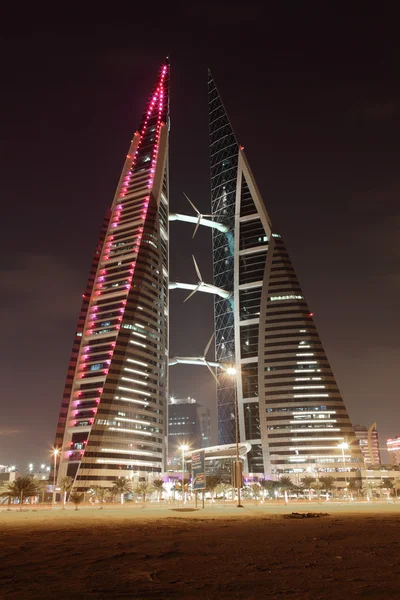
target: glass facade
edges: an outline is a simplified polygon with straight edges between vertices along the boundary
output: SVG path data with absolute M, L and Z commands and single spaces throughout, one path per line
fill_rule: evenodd
M 238 146 L 230 124 L 213 80 L 209 75 L 208 87 L 209 101 L 210 155 L 211 173 L 211 208 L 215 219 L 227 224 L 230 229 L 225 233 L 213 229 L 213 283 L 218 287 L 229 290 L 233 290 L 234 282 L 234 240 L 235 208 L 238 156 Z M 214 300 L 215 335 L 216 360 L 220 362 L 235 364 L 235 341 L 233 300 L 220 298 L 216 296 Z M 218 443 L 223 444 L 232 443 L 235 439 L 234 402 L 234 390 L 232 379 L 219 372 L 217 390 L 218 432 Z
M 213 232 L 214 284 L 233 291 L 233 301 L 215 299 L 216 358 L 218 362 L 236 365 L 240 439 L 252 445 L 246 459 L 247 472 L 279 477 L 282 473 L 299 473 L 308 469 L 327 470 L 338 469 L 343 458 L 337 444 L 345 439 L 352 446 L 345 460 L 349 468 L 360 467 L 361 458 L 349 418 L 287 251 L 280 235 L 272 231 L 271 224 L 243 151 L 238 145 L 214 82 L 210 76 L 209 84 L 211 182 L 212 213 L 231 227 L 227 234 Z M 234 395 L 226 376 L 220 373 L 217 389 L 219 443 L 232 443 L 234 439 Z

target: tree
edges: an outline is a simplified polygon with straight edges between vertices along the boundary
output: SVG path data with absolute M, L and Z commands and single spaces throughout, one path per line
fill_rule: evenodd
M 347 489 L 351 492 L 355 492 L 356 495 L 358 498 L 361 487 L 361 481 L 357 479 L 350 479 Z
M 257 503 L 257 499 L 258 500 L 262 489 L 260 484 L 256 482 L 254 482 L 248 487 L 252 490 L 251 491 L 256 504 Z
M 323 485 L 323 490 L 324 488 L 326 492 L 330 492 L 331 491 L 335 488 L 335 484 L 336 480 L 334 477 L 330 476 L 322 476 L 318 479 Z
M 269 480 L 263 479 L 259 482 L 261 487 L 264 491 L 264 496 L 266 492 L 271 498 L 274 498 L 274 493 L 277 488 L 278 482 L 271 480 Z
M 312 489 L 312 485 L 315 480 L 315 478 L 311 476 L 304 476 L 301 481 L 301 485 L 304 489 L 309 491 Z
M 109 490 L 110 489 L 100 486 L 93 486 L 92 488 L 88 490 L 89 495 L 100 503 L 100 509 L 103 509 L 103 503 L 105 503 L 107 494 L 108 494 Z
M 38 495 L 38 488 L 35 480 L 28 476 L 26 477 L 19 477 L 12 482 L 7 482 L 4 487 L 6 488 L 1 492 L 1 496 L 9 498 L 9 504 L 12 498 L 19 500 L 20 506 L 20 510 L 22 510 L 22 506 L 25 499 L 33 497 Z
M 162 495 L 163 491 L 164 493 L 165 491 L 164 483 L 162 479 L 155 479 L 153 482 L 153 487 L 157 494 L 158 503 L 159 502 L 160 502 Z
M 215 490 L 216 494 L 221 494 L 223 495 L 223 499 L 225 502 L 227 492 L 232 490 L 232 486 L 226 483 L 220 483 L 216 486 Z
M 113 490 L 116 494 L 120 494 L 121 502 L 121 504 L 124 504 L 124 495 L 132 491 L 132 486 L 131 481 L 124 477 L 120 477 L 122 478 L 118 478 L 114 483 L 114 487 Z
M 393 482 L 393 490 L 394 488 L 396 498 L 398 499 L 398 490 L 400 490 L 400 478 L 397 477 L 392 480 Z
M 206 491 L 212 492 L 211 493 L 212 502 L 214 502 L 214 496 L 215 490 L 218 485 L 220 482 L 220 477 L 210 475 L 212 476 L 206 476 Z
M 286 476 L 282 476 L 277 483 L 277 487 L 282 491 L 288 491 L 293 490 L 295 486 L 292 481 L 290 477 Z
M 303 493 L 308 490 L 308 496 L 310 501 L 311 501 L 313 485 L 315 478 L 311 476 L 304 476 L 301 481 L 301 482 L 300 486 L 303 491 Z
M 59 486 L 62 493 L 62 508 L 65 509 L 65 504 L 67 500 L 67 495 L 71 492 L 73 485 L 74 481 L 72 477 L 68 476 L 66 476 L 59 479 L 58 485 Z
M 317 493 L 317 497 L 319 503 L 320 500 L 321 491 L 324 487 L 324 486 L 323 482 L 317 479 L 312 482 L 312 487 Z
M 47 491 L 47 488 L 49 484 L 50 483 L 46 480 L 37 480 L 36 484 L 38 489 L 38 493 L 41 497 L 41 502 L 44 503 L 45 499 L 45 495 Z
M 366 498 L 369 502 L 373 496 L 373 491 L 377 486 L 375 482 L 371 481 L 365 481 L 362 485 L 362 492 L 366 497 Z
M 75 509 L 77 512 L 79 504 L 82 503 L 82 502 L 84 498 L 84 494 L 82 493 L 75 492 L 71 492 L 69 496 L 69 501 L 70 501 L 75 505 Z
M 154 488 L 153 487 L 149 482 L 145 481 L 137 483 L 136 492 L 141 495 L 143 500 L 144 504 L 146 503 L 146 497 L 152 492 Z

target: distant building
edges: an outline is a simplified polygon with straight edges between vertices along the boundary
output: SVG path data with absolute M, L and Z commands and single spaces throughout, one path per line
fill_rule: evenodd
M 183 444 L 188 445 L 191 449 L 209 446 L 211 442 L 211 429 L 210 410 L 197 403 L 195 399 L 191 398 L 185 399 L 170 399 L 168 409 L 168 450 L 169 464 L 172 465 L 176 462 L 181 460 L 180 455 L 180 446 Z
M 16 470 L 15 466 L 12 466 L 0 465 L 0 487 L 6 483 L 10 483 L 14 481 L 15 481 L 16 478 L 20 476 L 20 473 Z
M 390 462 L 391 464 L 395 464 L 400 465 L 400 436 L 396 436 L 398 437 L 387 439 L 387 450 L 389 454 Z
M 364 460 L 365 465 L 378 465 L 381 463 L 378 434 L 375 422 L 369 428 L 361 425 L 354 425 L 354 432 L 358 441 Z

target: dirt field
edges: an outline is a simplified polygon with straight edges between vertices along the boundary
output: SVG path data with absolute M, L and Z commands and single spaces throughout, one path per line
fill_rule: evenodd
M 382 513 L 374 512 L 373 507 L 362 508 L 363 515 L 353 505 L 349 514 L 345 508 L 321 506 L 303 507 L 307 510 L 330 512 L 330 516 L 304 519 L 290 519 L 272 509 L 207 508 L 196 512 L 180 512 L 164 509 L 131 510 L 95 509 L 12 512 L 0 511 L 0 598 L 11 599 L 109 599 L 117 598 L 148 599 L 245 599 L 250 600 L 283 598 L 302 599 L 351 599 L 356 598 L 381 599 L 400 598 L 400 506 L 384 507 Z M 277 509 L 282 513 L 302 511 L 302 506 Z

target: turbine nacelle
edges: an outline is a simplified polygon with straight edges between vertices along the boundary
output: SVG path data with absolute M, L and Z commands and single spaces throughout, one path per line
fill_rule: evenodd
M 197 219 L 197 220 L 192 238 L 194 238 L 201 223 L 201 220 L 205 218 L 214 218 L 214 215 L 210 214 L 201 214 L 197 208 L 194 204 L 184 192 L 185 199 L 186 198 L 196 213 L 198 218 Z
M 232 295 L 230 292 L 217 287 L 211 284 L 208 284 L 204 282 L 200 271 L 194 256 L 192 254 L 192 257 L 197 277 L 198 277 L 198 282 L 189 295 L 185 298 L 184 302 L 185 302 L 198 291 L 201 291 L 218 295 L 224 298 L 228 298 Z
M 207 367 L 216 381 L 218 382 L 218 380 L 212 368 L 212 367 L 216 368 L 221 366 L 220 364 L 214 361 L 207 361 L 207 354 L 209 350 L 215 334 L 213 333 L 205 348 L 203 356 L 193 357 L 175 357 L 169 360 L 169 366 L 172 366 L 176 364 L 182 364 L 203 365 L 207 366 Z

